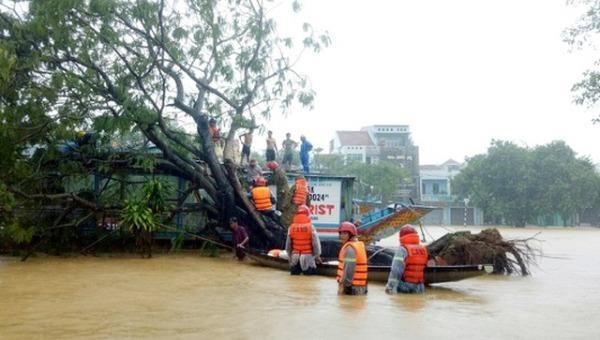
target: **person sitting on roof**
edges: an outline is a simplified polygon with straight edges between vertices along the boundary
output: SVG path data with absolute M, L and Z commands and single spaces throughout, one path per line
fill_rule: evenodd
M 274 207 L 276 200 L 270 190 L 266 185 L 266 181 L 264 177 L 261 176 L 256 179 L 254 186 L 251 190 L 249 195 L 253 202 L 255 206 L 256 210 L 269 217 L 273 220 L 275 218 Z
M 400 229 L 399 237 L 400 245 L 394 256 L 385 292 L 389 294 L 402 293 L 424 293 L 424 269 L 428 260 L 428 253 L 427 248 L 420 244 L 419 236 L 417 232 L 411 225 L 407 224 Z
M 339 227 L 339 236 L 343 245 L 339 252 L 337 273 L 338 291 L 338 295 L 365 295 L 368 291 L 367 282 L 368 284 L 368 268 L 366 251 L 364 243 L 358 240 L 357 235 L 357 230 L 354 224 L 347 222 L 342 222 Z
M 302 273 L 306 275 L 311 275 L 316 273 L 316 265 L 321 262 L 320 256 L 321 252 L 321 244 L 317 233 L 311 221 L 309 207 L 302 205 L 297 208 L 293 221 L 288 230 L 285 249 L 286 253 L 290 255 L 289 262 L 291 275 L 298 275 Z

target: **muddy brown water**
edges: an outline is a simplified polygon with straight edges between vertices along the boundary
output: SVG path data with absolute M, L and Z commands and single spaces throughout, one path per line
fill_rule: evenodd
M 538 234 L 544 254 L 530 277 L 487 276 L 428 288 L 424 295 L 385 295 L 381 284 L 371 283 L 367 297 L 336 296 L 335 279 L 322 277 L 291 277 L 285 272 L 234 261 L 228 257 L 208 258 L 195 255 L 160 255 L 150 260 L 118 257 L 80 257 L 74 258 L 36 257 L 23 263 L 13 258 L 0 258 L 0 339 L 160 338 L 221 339 L 381 339 L 388 338 L 461 339 L 600 339 L 600 230 L 592 228 L 570 228 L 530 229 L 501 229 L 504 238 L 524 238 Z M 445 228 L 430 227 L 425 230 L 435 238 L 444 234 Z M 381 241 L 385 245 L 395 246 L 396 237 Z

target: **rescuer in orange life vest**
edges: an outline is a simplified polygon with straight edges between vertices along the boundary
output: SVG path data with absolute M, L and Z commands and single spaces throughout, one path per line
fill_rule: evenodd
M 310 206 L 310 193 L 307 180 L 303 175 L 298 175 L 295 179 L 294 185 L 292 187 L 290 191 L 290 195 L 292 204 L 296 206 L 305 205 Z
M 305 205 L 302 205 L 297 208 L 296 213 L 288 230 L 285 249 L 289 257 L 290 271 L 290 275 L 298 275 L 302 273 L 306 275 L 311 275 L 316 273 L 316 265 L 321 262 L 320 256 L 321 252 L 321 246 L 319 238 L 315 229 L 311 221 L 309 208 Z
M 286 202 L 282 205 L 283 207 L 281 221 L 285 227 L 289 227 L 298 206 L 302 205 L 306 205 L 310 207 L 310 195 L 307 182 L 304 176 L 298 175 L 295 179 L 294 183 L 291 188 L 288 194 L 285 198 Z
M 407 224 L 401 228 L 399 233 L 400 245 L 394 256 L 391 269 L 386 287 L 385 292 L 389 294 L 402 293 L 424 293 L 424 269 L 428 260 L 428 255 L 427 248 L 420 244 L 419 236 L 416 230 L 412 226 Z
M 261 176 L 256 179 L 254 186 L 249 194 L 249 195 L 257 210 L 263 214 L 268 216 L 275 219 L 274 208 L 274 204 L 276 204 L 276 200 L 270 190 L 266 185 L 267 184 L 265 178 Z
M 357 235 L 357 230 L 354 224 L 350 222 L 342 222 L 339 227 L 339 237 L 343 244 L 338 257 L 338 267 L 337 271 L 338 295 L 362 295 L 367 294 L 368 272 L 367 256 L 364 243 L 358 240 Z

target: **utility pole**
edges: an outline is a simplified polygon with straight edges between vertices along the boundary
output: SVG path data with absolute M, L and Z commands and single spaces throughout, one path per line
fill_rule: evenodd
M 467 225 L 467 209 L 469 201 L 469 198 L 464 198 L 464 227 L 468 226 Z

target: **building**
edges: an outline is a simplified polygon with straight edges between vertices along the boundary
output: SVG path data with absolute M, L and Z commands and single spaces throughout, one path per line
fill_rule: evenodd
M 336 131 L 334 139 L 330 143 L 330 153 L 344 155 L 345 162 L 352 161 L 356 161 L 368 164 L 373 164 L 379 162 L 379 152 L 377 147 L 368 132 L 364 131 Z
M 410 199 L 418 199 L 420 195 L 418 183 L 419 183 L 419 150 L 417 146 L 413 144 L 408 125 L 374 125 L 365 127 L 358 131 L 336 131 L 334 138 L 330 143 L 330 153 L 344 155 L 345 162 L 352 161 L 357 161 L 368 164 L 375 164 L 380 161 L 386 161 L 395 163 L 409 171 L 412 179 L 412 183 L 402 184 L 398 189 L 398 196 L 394 198 L 400 201 L 407 201 Z
M 443 225 L 483 225 L 483 213 L 481 209 L 469 206 L 468 200 L 458 201 L 457 197 L 452 194 L 451 182 L 452 178 L 460 172 L 462 164 L 450 159 L 440 165 L 424 165 L 420 166 L 420 202 L 426 205 L 435 206 L 439 208 L 428 214 L 422 219 L 424 224 Z

